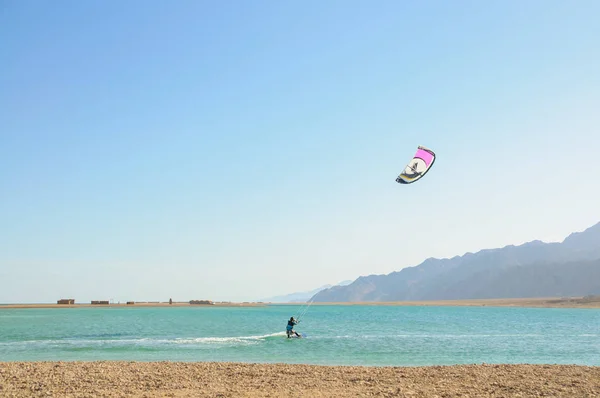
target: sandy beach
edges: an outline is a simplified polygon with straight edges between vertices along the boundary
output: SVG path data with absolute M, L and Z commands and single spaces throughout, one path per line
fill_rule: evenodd
M 593 297 L 574 297 L 566 298 L 556 297 L 534 298 L 488 299 L 458 300 L 418 301 L 372 302 L 315 302 L 311 305 L 339 305 L 343 306 L 360 305 L 387 306 L 475 306 L 508 307 L 555 308 L 600 308 L 600 296 Z M 170 304 L 166 302 L 135 302 L 135 304 L 129 305 L 125 303 L 115 303 L 98 305 L 87 303 L 63 304 L 50 303 L 30 304 L 0 304 L 0 309 L 17 308 L 71 308 L 94 307 L 126 307 L 131 308 L 166 307 L 261 307 L 275 305 L 302 305 L 306 303 L 280 303 L 258 302 L 215 302 L 209 305 L 203 304 L 191 304 L 187 302 L 174 302 Z
M 600 396 L 600 367 L 591 367 L 567 365 L 476 365 L 413 367 L 352 367 L 270 364 L 153 362 L 0 362 L 0 396 L 5 397 L 258 397 L 429 397 L 596 397 Z
M 326 303 L 314 303 L 311 305 L 379 305 L 383 306 L 387 305 L 392 306 L 478 306 L 501 307 L 519 307 L 542 308 L 600 308 L 600 296 L 595 296 L 591 297 L 573 297 L 567 298 L 555 297 L 533 298 L 483 299 L 457 300 L 415 301 L 378 302 Z
M 80 303 L 70 304 L 42 303 L 36 304 L 0 304 L 0 309 L 19 308 L 36 308 L 40 309 L 47 308 L 81 308 L 94 307 L 99 308 L 112 307 L 142 308 L 155 307 L 263 307 L 268 304 L 257 302 L 247 302 L 243 303 L 229 302 L 218 302 L 211 304 L 191 304 L 188 302 L 174 302 L 170 304 L 167 302 L 137 302 L 133 304 L 120 303 L 102 304 Z

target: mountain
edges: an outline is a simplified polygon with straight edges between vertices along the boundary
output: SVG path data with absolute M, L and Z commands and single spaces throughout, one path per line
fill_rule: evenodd
M 581 296 L 600 293 L 600 222 L 584 231 L 572 233 L 561 242 L 547 243 L 537 240 L 517 246 L 509 245 L 502 248 L 488 249 L 447 259 L 430 258 L 418 265 L 385 275 L 373 275 L 360 277 L 347 286 L 335 286 L 324 289 L 316 293 L 313 298 L 315 302 L 357 302 L 443 300 L 489 298 L 503 298 L 555 296 Z
M 259 300 L 263 302 L 284 303 L 296 303 L 294 302 L 303 303 L 308 302 L 315 294 L 325 289 L 333 287 L 332 285 L 328 284 L 312 290 L 304 292 L 297 292 L 284 295 L 276 296 L 270 298 Z M 346 280 L 339 283 L 334 286 L 345 286 L 350 284 L 353 280 Z

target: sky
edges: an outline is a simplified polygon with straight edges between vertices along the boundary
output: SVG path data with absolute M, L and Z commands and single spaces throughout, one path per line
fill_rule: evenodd
M 441 258 L 533 240 L 559 241 L 600 221 L 600 71 L 600 3 L 596 1 L 402 1 L 312 0 L 302 3 L 269 1 L 235 2 L 131 0 L 127 2 L 0 0 L 0 303 L 39 303 L 74 297 L 78 303 L 92 300 L 141 301 L 208 299 L 218 301 L 253 301 L 373 274 L 388 274 L 432 257 Z M 432 170 L 419 182 L 403 186 L 394 181 L 421 144 L 438 154 Z

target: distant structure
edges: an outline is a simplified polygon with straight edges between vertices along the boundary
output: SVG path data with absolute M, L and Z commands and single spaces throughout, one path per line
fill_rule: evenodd
M 57 304 L 74 304 L 75 302 L 75 300 L 73 299 L 59 299 L 58 301 L 57 299 Z
M 109 301 L 107 300 L 103 301 L 91 301 L 91 304 L 94 305 L 108 305 L 109 303 Z
M 133 305 L 136 303 L 133 301 L 127 301 L 127 305 Z
M 209 300 L 192 300 L 188 303 L 191 304 L 208 305 L 214 305 L 213 301 Z
M 169 304 L 172 305 L 172 298 L 169 299 Z

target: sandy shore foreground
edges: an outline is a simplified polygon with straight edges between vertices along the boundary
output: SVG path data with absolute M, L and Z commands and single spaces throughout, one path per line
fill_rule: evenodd
M 250 397 L 356 397 L 367 396 L 390 397 L 538 397 L 600 397 L 600 367 L 591 367 L 567 365 L 476 365 L 413 367 L 354 367 L 270 364 L 151 362 L 0 362 L 0 397 Z

